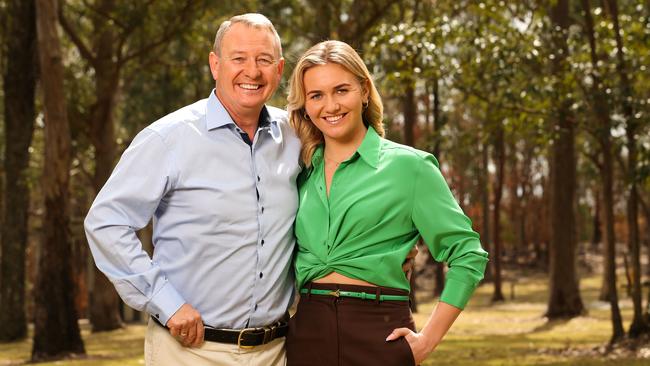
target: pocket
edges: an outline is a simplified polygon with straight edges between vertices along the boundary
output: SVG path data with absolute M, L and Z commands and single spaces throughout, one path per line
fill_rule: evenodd
M 402 346 L 402 352 L 404 356 L 404 362 L 407 362 L 406 365 L 415 366 L 415 361 L 413 353 L 409 344 L 405 337 L 401 337 L 397 340 Z

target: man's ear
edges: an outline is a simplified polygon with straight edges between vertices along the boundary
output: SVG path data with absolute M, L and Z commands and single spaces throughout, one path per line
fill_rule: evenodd
M 214 80 L 216 81 L 218 76 L 218 70 L 219 56 L 217 56 L 214 52 L 210 52 L 209 55 L 209 64 L 211 72 L 212 75 Z
M 281 79 L 283 71 L 285 63 L 285 62 L 284 58 L 280 58 L 278 61 L 277 70 L 279 79 L 280 77 Z

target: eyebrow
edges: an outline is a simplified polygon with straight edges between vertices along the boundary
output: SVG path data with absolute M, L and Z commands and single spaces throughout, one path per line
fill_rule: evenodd
M 342 83 L 333 87 L 333 89 L 338 89 L 344 87 L 351 87 L 351 84 L 349 83 Z M 311 90 L 306 93 L 306 95 L 312 94 L 313 93 L 317 93 L 321 92 L 321 90 L 315 89 L 316 90 Z
M 230 53 L 229 56 L 243 55 L 247 55 L 248 54 L 244 51 L 240 50 L 235 50 Z M 255 55 L 255 57 L 266 56 L 271 58 L 275 58 L 276 57 L 271 54 L 266 52 L 262 52 L 262 53 Z

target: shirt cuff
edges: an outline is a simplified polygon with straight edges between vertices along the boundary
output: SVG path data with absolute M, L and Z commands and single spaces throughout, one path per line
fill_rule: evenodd
M 440 301 L 448 304 L 463 310 L 475 290 L 475 286 L 466 283 L 455 279 L 448 277 L 445 283 L 445 286 L 441 295 Z
M 170 317 L 186 302 L 183 298 L 173 287 L 168 281 L 163 286 L 152 298 L 148 304 L 146 310 L 162 324 L 166 325 Z

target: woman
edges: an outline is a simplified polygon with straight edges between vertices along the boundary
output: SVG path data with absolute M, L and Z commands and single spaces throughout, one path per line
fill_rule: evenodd
M 368 71 L 358 54 L 347 44 L 337 41 L 326 41 L 313 46 L 299 60 L 291 78 L 288 108 L 291 122 L 303 144 L 301 159 L 306 168 L 299 182 L 300 204 L 295 227 L 298 246 L 295 268 L 301 298 L 296 315 L 291 319 L 287 345 L 288 365 L 396 365 L 418 364 L 434 350 L 464 307 L 483 275 L 488 255 L 481 247 L 478 236 L 471 228 L 471 223 L 456 203 L 438 168 L 437 160 L 430 154 L 383 139 L 382 103 Z M 446 285 L 439 303 L 420 332 L 415 332 L 408 301 L 409 283 L 400 266 L 421 235 L 435 259 L 449 264 Z

